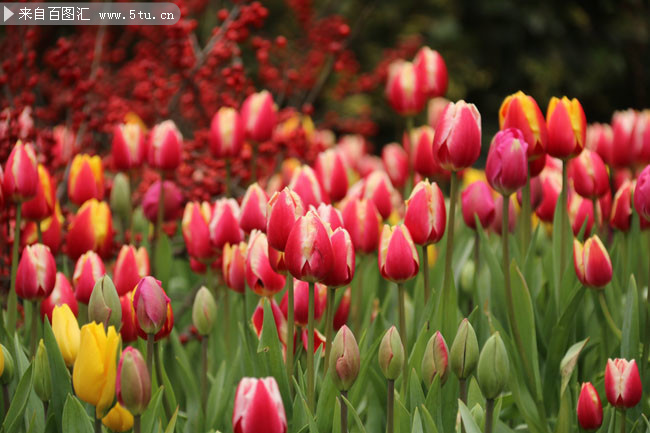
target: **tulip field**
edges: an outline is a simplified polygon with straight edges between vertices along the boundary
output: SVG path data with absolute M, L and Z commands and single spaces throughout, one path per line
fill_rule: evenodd
M 261 2 L 242 1 L 212 12 L 218 22 L 203 40 L 193 15 L 200 5 L 181 1 L 182 20 L 171 26 L 74 27 L 55 41 L 34 26 L 0 35 L 2 50 L 21 46 L 21 54 L 0 64 L 0 433 L 38 432 L 235 433 L 489 433 L 650 432 L 650 109 L 614 111 L 608 124 L 589 121 L 590 108 L 571 95 L 542 100 L 526 87 L 501 96 L 498 112 L 461 100 L 446 99 L 455 75 L 440 52 L 424 44 L 390 51 L 374 72 L 362 74 L 348 42 L 356 33 L 341 15 L 315 15 L 307 2 L 287 2 L 302 26 L 312 28 L 307 46 L 262 31 L 271 11 Z M 382 106 L 346 119 L 346 109 L 320 116 L 319 95 L 333 73 L 338 77 L 330 97 L 379 91 Z M 369 112 L 389 109 L 400 129 L 393 142 L 378 140 Z M 495 135 L 483 130 L 487 118 L 499 124 Z M 307 52 L 296 68 L 284 63 Z

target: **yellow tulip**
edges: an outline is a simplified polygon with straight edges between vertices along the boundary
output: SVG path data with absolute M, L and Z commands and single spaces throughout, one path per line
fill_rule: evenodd
M 117 355 L 121 337 L 111 325 L 106 333 L 103 325 L 93 322 L 82 327 L 80 340 L 79 353 L 75 362 L 73 372 L 73 385 L 76 395 L 82 400 L 96 407 L 96 418 L 102 417 L 114 400 L 115 392 Z
M 75 362 L 78 353 L 80 341 L 80 330 L 77 320 L 68 305 L 63 304 L 53 309 L 52 318 L 52 330 L 58 346 L 65 362 L 68 367 L 71 367 Z
M 133 426 L 134 422 L 134 418 L 132 414 L 125 408 L 118 403 L 116 403 L 114 407 L 109 411 L 107 415 L 102 418 L 102 423 L 111 430 L 117 432 L 124 432 L 130 430 Z

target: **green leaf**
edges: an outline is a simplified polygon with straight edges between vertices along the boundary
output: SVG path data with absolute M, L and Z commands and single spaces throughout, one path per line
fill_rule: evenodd
M 5 418 L 2 425 L 3 432 L 8 433 L 12 433 L 18 430 L 21 426 L 21 420 L 26 408 L 32 385 L 32 381 L 33 365 L 30 365 L 21 378 L 15 391 Z
M 50 367 L 52 386 L 52 397 L 50 400 L 50 413 L 53 413 L 56 421 L 57 430 L 61 433 L 63 406 L 67 399 L 67 396 L 72 394 L 71 381 L 70 373 L 66 366 L 53 333 L 49 320 L 46 319 L 43 324 L 43 338 L 47 353 Z
M 629 359 L 638 358 L 640 342 L 639 319 L 638 294 L 634 275 L 631 275 L 628 290 L 622 329 L 621 354 L 621 358 Z
M 316 420 L 318 425 L 319 431 L 324 432 L 331 431 L 333 420 L 338 418 L 332 418 L 332 409 L 334 406 L 337 399 L 338 392 L 332 381 L 330 374 L 328 374 L 324 381 L 319 396 L 316 411 Z
M 413 370 L 412 368 L 409 380 L 409 406 L 412 411 L 416 410 L 418 406 L 424 404 L 425 400 L 424 394 L 422 390 L 421 382 L 414 368 Z
M 156 391 L 152 396 L 150 400 L 149 404 L 147 408 L 141 417 L 141 429 L 142 433 L 155 433 L 156 422 L 159 418 L 161 411 L 162 407 L 163 387 L 159 387 Z
M 459 399 L 458 404 L 463 424 L 467 433 L 481 433 L 481 429 L 477 426 L 475 421 L 466 405 Z
M 93 423 L 79 400 L 75 397 L 71 395 L 67 396 L 63 410 L 62 419 L 62 429 L 67 433 L 93 433 Z
M 173 433 L 175 429 L 179 408 L 177 407 L 168 424 L 165 430 L 165 433 Z
M 562 360 L 560 364 L 561 382 L 561 390 L 560 392 L 562 396 L 565 391 L 578 360 L 579 356 L 581 352 L 584 348 L 589 340 L 589 337 L 577 343 L 576 343 L 569 348 Z
M 432 416 L 424 405 L 423 405 L 419 408 L 422 414 L 422 418 L 424 422 L 425 430 L 429 433 L 438 433 L 438 430 Z
M 354 420 L 356 425 L 359 432 L 363 433 L 367 433 L 363 424 L 356 410 L 349 400 L 343 396 L 340 397 L 344 401 L 348 408 L 349 412 L 352 416 L 353 420 Z
M 167 287 L 169 281 L 172 275 L 172 270 L 173 258 L 170 240 L 165 234 L 161 232 L 161 236 L 154 245 L 154 266 L 156 278 L 160 280 L 163 287 Z
M 420 416 L 418 408 L 416 407 L 414 412 L 413 423 L 411 431 L 413 433 L 424 433 Z

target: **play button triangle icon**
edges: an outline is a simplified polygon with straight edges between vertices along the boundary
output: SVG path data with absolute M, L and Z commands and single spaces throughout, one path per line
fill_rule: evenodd
M 5 22 L 14 15 L 14 14 L 10 9 L 5 6 L 4 7 L 4 15 L 3 13 L 4 22 Z

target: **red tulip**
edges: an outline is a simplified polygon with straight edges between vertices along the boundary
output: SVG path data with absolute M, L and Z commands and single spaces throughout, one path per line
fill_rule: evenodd
M 38 235 L 37 224 L 40 224 L 42 239 L 42 243 L 49 247 L 52 252 L 55 256 L 58 252 L 62 242 L 62 225 L 64 220 L 58 201 L 55 205 L 55 209 L 51 216 L 39 222 L 29 221 L 24 225 L 21 237 L 21 245 L 24 246 L 34 244 L 39 242 Z
M 322 202 L 328 202 L 325 192 L 318 180 L 315 173 L 311 167 L 304 165 L 294 172 L 292 179 L 288 188 L 295 192 L 301 199 L 303 204 L 307 207 L 312 206 L 317 207 Z
M 324 349 L 326 344 L 326 340 L 325 336 L 316 329 L 314 329 L 313 340 L 314 338 L 314 353 L 317 353 L 318 349 L 322 346 L 321 356 L 325 357 Z M 309 340 L 308 333 L 308 328 L 303 328 L 301 334 L 301 338 L 303 345 L 304 350 L 308 351 Z
M 491 190 L 485 182 L 481 181 L 475 181 L 466 188 L 461 194 L 461 208 L 464 222 L 469 227 L 476 230 L 476 226 L 475 215 L 477 215 L 480 223 L 483 228 L 490 226 L 495 216 L 495 205 Z
M 612 279 L 612 266 L 609 254 L 597 235 L 595 235 L 586 240 L 583 246 L 578 240 L 574 240 L 573 252 L 574 254 L 574 265 L 577 277 L 583 285 L 595 288 L 601 288 L 607 285 Z
M 632 139 L 637 116 L 636 110 L 630 109 L 623 111 L 617 111 L 613 114 L 611 123 L 612 127 L 613 138 L 612 142 L 611 163 L 612 167 L 625 167 L 630 166 L 633 162 Z
M 170 301 L 158 280 L 150 276 L 146 276 L 140 280 L 134 291 L 132 300 L 133 308 L 135 312 L 139 332 L 145 334 L 157 334 L 163 327 L 167 319 Z
M 578 400 L 577 411 L 577 415 L 578 421 L 582 429 L 587 430 L 596 430 L 602 425 L 603 417 L 603 410 L 600 398 L 594 386 L 589 382 L 582 384 L 580 395 Z
M 570 190 L 568 204 L 568 212 L 574 236 L 578 236 L 581 229 L 586 222 L 584 234 L 585 237 L 590 234 L 594 223 L 594 212 L 593 203 L 589 200 L 585 199 L 574 192 Z
M 287 321 L 276 301 L 271 296 L 270 300 L 271 304 L 271 309 L 279 337 L 280 341 L 285 346 L 287 342 Z M 264 300 L 261 298 L 252 316 L 252 323 L 258 337 L 260 339 L 263 328 L 264 318 L 264 309 L 263 304 Z
M 270 264 L 272 269 L 276 272 L 283 275 L 288 275 L 288 271 L 285 263 L 284 252 L 279 251 L 269 245 L 268 250 L 268 255 Z
M 348 167 L 344 155 L 340 150 L 334 149 L 328 149 L 318 155 L 314 167 L 315 174 L 325 192 L 334 203 L 340 200 L 346 195 L 348 187 Z
M 341 151 L 347 166 L 355 170 L 358 170 L 358 164 L 362 157 L 362 156 L 366 154 L 366 143 L 363 135 L 345 135 L 340 138 L 337 147 Z
M 418 183 L 413 190 L 410 197 L 406 202 L 406 212 L 404 218 L 404 223 L 411 235 L 415 243 L 419 245 L 427 245 L 431 243 L 437 243 L 442 237 L 444 233 L 446 224 L 446 211 L 444 197 L 441 190 L 435 182 L 432 184 L 425 180 Z
M 642 220 L 650 221 L 650 164 L 641 172 L 637 179 L 634 191 L 634 207 Z
M 122 296 L 130 292 L 134 289 L 141 279 L 150 274 L 150 266 L 149 257 L 147 251 L 144 247 L 137 248 L 132 245 L 123 245 L 118 255 L 113 273 L 113 279 L 118 295 Z
M 383 166 L 390 179 L 391 183 L 397 188 L 403 188 L 408 178 L 409 172 L 409 163 L 408 156 L 403 147 L 395 143 L 384 146 L 382 153 L 382 158 Z
M 519 129 L 509 128 L 498 132 L 495 136 L 489 150 L 485 169 L 487 180 L 491 187 L 501 194 L 508 196 L 526 184 L 528 175 L 527 152 L 528 144 L 524 141 L 524 137 Z
M 611 210 L 610 219 L 610 225 L 615 229 L 625 232 L 629 230 L 631 226 L 632 212 L 631 197 L 634 186 L 633 182 L 629 181 L 625 181 L 620 187 L 615 194 Z
M 331 269 L 327 276 L 322 282 L 329 287 L 339 287 L 350 284 L 353 278 L 355 269 L 355 251 L 348 231 L 341 227 L 339 227 L 331 234 L 330 238 L 332 246 L 333 256 L 333 261 Z
M 450 101 L 444 97 L 435 97 L 430 99 L 427 105 L 427 125 L 431 127 L 431 128 L 435 128 L 440 117 L 445 108 Z
M 372 200 L 381 216 L 385 219 L 389 217 L 393 209 L 392 198 L 396 192 L 387 174 L 383 171 L 374 171 L 364 180 L 363 194 L 363 198 Z
M 17 295 L 23 299 L 32 300 L 41 300 L 49 296 L 55 286 L 56 276 L 56 264 L 49 248 L 42 244 L 35 244 L 24 248 L 17 270 L 15 291 Z
M 308 309 L 309 287 L 309 282 L 294 279 L 293 287 L 294 295 L 294 322 L 300 326 L 307 326 L 308 322 Z M 314 303 L 314 317 L 317 323 L 321 319 L 325 310 L 327 297 L 327 288 L 326 284 L 316 283 L 314 287 L 315 302 Z M 280 304 L 280 309 L 285 318 L 287 317 L 288 307 L 288 294 L 285 292 Z
M 282 400 L 276 380 L 272 376 L 263 379 L 249 378 L 243 378 L 237 388 L 235 399 L 232 422 L 234 433 L 287 433 L 287 421 Z
M 443 168 L 452 171 L 458 171 L 471 166 L 477 159 L 480 153 L 481 143 L 481 116 L 474 104 L 468 104 L 462 100 L 455 103 L 449 103 L 441 115 L 437 125 L 433 141 L 433 154 Z
M 246 261 L 246 281 L 251 290 L 260 296 L 264 296 L 269 297 L 282 290 L 285 284 L 285 276 L 275 272 L 270 265 L 268 253 L 268 243 L 266 235 L 260 231 L 254 230 L 251 234 L 249 240 Z
M 103 256 L 107 256 L 111 252 L 113 234 L 111 213 L 108 204 L 104 202 L 99 202 L 95 199 L 91 199 L 84 203 L 79 209 L 69 226 L 66 241 L 67 254 L 73 259 L 76 259 L 87 251 L 94 251 Z
M 99 256 L 93 251 L 88 251 L 79 257 L 76 263 L 73 275 L 72 282 L 75 289 L 75 296 L 78 301 L 84 304 L 88 304 L 96 281 L 106 273 L 103 262 Z
M 244 293 L 246 282 L 246 268 L 247 246 L 246 242 L 240 242 L 242 243 L 231 245 L 228 243 L 225 244 L 223 249 L 222 266 L 222 273 L 225 284 L 234 291 L 240 293 Z
M 417 53 L 413 61 L 415 70 L 418 75 L 418 79 L 422 84 L 422 90 L 427 98 L 432 98 L 442 96 L 446 93 L 448 82 L 448 77 L 447 68 L 443 58 L 437 51 L 433 50 L 428 47 L 424 46 Z
M 232 158 L 238 156 L 241 150 L 244 139 L 244 123 L 237 110 L 231 107 L 221 107 L 211 120 L 211 132 L 210 149 L 213 155 L 218 158 Z
M 23 202 L 22 207 L 22 214 L 24 218 L 36 221 L 41 221 L 51 216 L 54 212 L 56 203 L 55 186 L 54 182 L 45 166 L 38 164 L 38 184 L 36 196 L 28 201 Z
M 202 260 L 210 258 L 214 255 L 214 251 L 210 237 L 210 233 L 209 224 L 212 217 L 213 207 L 207 202 L 188 202 L 185 207 L 182 222 L 182 231 L 186 247 L 190 256 L 197 259 Z
M 12 150 L 7 160 L 4 171 L 3 188 L 4 198 L 15 202 L 24 201 L 32 198 L 37 194 L 39 178 L 37 167 L 36 156 L 32 147 L 30 144 L 24 144 L 19 140 Z
M 299 218 L 296 222 L 288 238 L 285 251 L 285 263 L 290 273 L 296 278 L 304 281 L 315 282 L 324 280 L 328 275 L 332 267 L 333 259 L 333 252 L 328 230 L 316 212 L 312 210 L 305 215 Z
M 163 221 L 172 221 L 177 219 L 180 215 L 182 211 L 183 199 L 183 195 L 181 191 L 175 183 L 171 181 L 163 181 L 164 186 Z M 160 199 L 160 181 L 155 181 L 148 189 L 143 196 L 142 203 L 143 212 L 146 218 L 152 222 L 157 222 L 157 218 Z
M 405 225 L 390 226 L 385 224 L 383 228 L 379 244 L 378 264 L 381 275 L 386 279 L 397 283 L 401 283 L 410 279 L 417 275 L 419 268 L 419 258 L 412 238 L 408 230 Z
M 555 207 L 562 188 L 562 173 L 555 168 L 547 164 L 547 167 L 541 172 L 540 177 L 542 184 L 542 201 L 536 209 L 535 211 L 537 216 L 544 222 L 552 222 L 554 217 Z
M 637 405 L 640 401 L 642 397 L 642 385 L 637 365 L 635 360 L 629 361 L 625 359 L 617 358 L 616 360 L 608 359 L 605 371 L 605 390 L 607 398 L 610 404 L 618 408 L 631 408 Z
M 166 120 L 154 126 L 151 132 L 148 149 L 148 161 L 151 166 L 160 170 L 174 170 L 180 166 L 182 159 L 183 138 L 180 132 L 172 120 Z
M 381 218 L 374 204 L 371 200 L 363 200 L 351 199 L 345 206 L 342 213 L 345 228 L 349 233 L 356 251 L 364 253 L 370 253 L 377 250 L 379 239 L 379 234 L 381 227 Z
M 51 323 L 52 321 L 52 314 L 54 307 L 66 304 L 76 317 L 78 313 L 78 304 L 71 286 L 68 280 L 62 272 L 57 272 L 54 287 L 50 295 L 41 302 L 40 307 L 41 319 L 44 320 L 46 316 Z
M 611 165 L 613 142 L 613 134 L 611 126 L 607 124 L 594 123 L 587 127 L 586 138 L 586 148 L 591 150 L 597 153 L 605 163 Z
M 340 227 L 343 227 L 343 218 L 341 212 L 330 204 L 321 203 L 317 208 L 317 212 L 319 216 L 323 222 L 329 224 L 331 230 L 333 231 Z
M 344 292 L 334 316 L 333 325 L 334 330 L 337 331 L 344 325 L 346 324 L 349 315 L 351 300 L 351 291 L 350 286 L 344 290 Z
M 288 188 L 284 188 L 282 191 L 274 193 L 268 202 L 267 223 L 266 232 L 268 236 L 268 242 L 270 246 L 280 251 L 284 251 L 289 234 L 297 219 L 305 213 L 305 208 L 300 197 Z
M 276 124 L 277 120 L 276 108 L 271 95 L 267 90 L 249 95 L 243 103 L 241 111 L 241 116 L 245 131 L 246 137 L 258 142 L 262 142 L 270 139 Z
M 248 233 L 255 229 L 262 231 L 266 230 L 267 220 L 268 197 L 265 192 L 257 183 L 253 183 L 248 188 L 241 204 L 240 218 L 239 223 L 241 229 Z
M 420 126 L 422 127 L 412 129 L 409 135 L 404 136 L 409 140 L 404 144 L 410 149 L 411 163 L 415 172 L 426 178 L 434 176 L 442 171 L 438 161 L 434 158 L 432 145 L 434 137 L 434 129 L 429 126 Z
M 573 185 L 577 193 L 584 197 L 589 199 L 601 197 L 609 190 L 609 178 L 606 166 L 601 158 L 596 152 L 586 149 L 577 157 L 573 159 L 569 164 L 568 170 L 569 176 L 573 181 Z
M 421 80 L 420 76 L 417 72 L 415 66 L 410 62 L 402 60 L 397 60 L 389 65 L 387 82 L 385 92 L 389 103 L 394 110 L 399 114 L 405 116 L 413 116 L 420 112 L 426 102 L 425 87 L 425 82 Z
M 530 180 L 530 191 L 531 209 L 536 209 L 541 203 L 543 198 L 542 183 L 540 177 L 536 176 Z M 516 194 L 518 203 L 521 208 L 523 201 L 521 188 Z M 529 165 L 529 171 L 530 169 L 530 163 Z
M 646 164 L 650 163 L 650 110 L 647 109 L 638 113 L 635 125 L 633 136 L 631 142 L 634 162 L 638 164 Z
M 132 304 L 133 292 L 130 292 L 120 297 L 121 310 L 122 314 L 122 326 L 120 330 L 120 334 L 123 342 L 126 343 L 132 342 L 137 340 L 139 334 L 138 333 L 137 319 Z
M 575 98 L 570 100 L 565 96 L 560 99 L 556 97 L 552 97 L 549 103 L 546 119 L 547 120 L 548 136 L 547 152 L 550 156 L 562 159 L 569 159 L 580 154 L 585 146 L 586 136 L 586 118 L 580 102 Z
M 239 226 L 239 206 L 234 199 L 221 198 L 215 204 L 211 219 L 209 224 L 210 236 L 213 246 L 219 250 L 227 243 L 235 244 L 243 240 L 243 234 Z
M 118 125 L 114 128 L 112 144 L 112 156 L 113 164 L 117 170 L 124 171 L 140 167 L 146 158 L 147 153 L 147 149 L 144 132 L 139 123 L 133 122 Z
M 497 196 L 494 201 L 495 207 L 495 211 L 494 218 L 492 222 L 491 227 L 498 235 L 502 235 L 502 228 L 503 220 L 502 222 L 503 212 L 503 196 Z M 514 200 L 508 197 L 509 204 L 508 229 L 510 233 L 513 233 L 515 228 L 516 222 L 516 213 L 514 204 Z
M 77 154 L 70 165 L 68 180 L 68 196 L 73 203 L 80 205 L 92 198 L 102 200 L 104 196 L 104 179 L 102 161 L 98 155 L 92 156 L 85 154 Z

